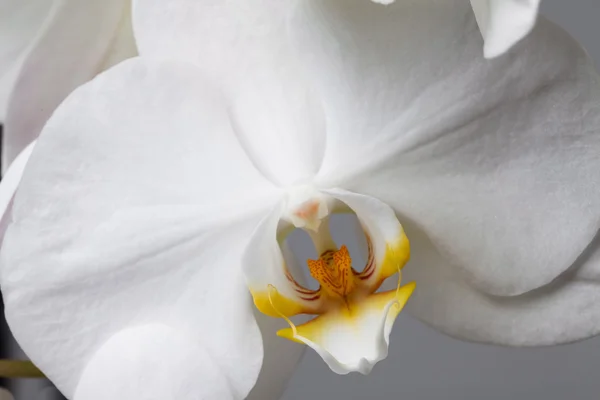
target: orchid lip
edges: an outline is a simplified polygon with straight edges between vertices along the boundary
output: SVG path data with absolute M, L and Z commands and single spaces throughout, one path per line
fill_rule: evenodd
M 394 321 L 415 288 L 414 282 L 401 287 L 399 272 L 411 256 L 409 242 L 394 214 L 386 205 L 373 198 L 339 190 L 319 191 L 309 186 L 296 188 L 290 192 L 279 214 L 271 216 L 270 229 L 277 229 L 280 220 L 306 232 L 313 242 L 319 258 L 306 260 L 306 264 L 310 274 L 318 284 L 318 289 L 310 289 L 297 280 L 289 267 L 289 262 L 281 254 L 280 250 L 268 250 L 277 255 L 279 266 L 274 266 L 269 276 L 261 278 L 264 283 L 259 286 L 250 281 L 249 285 L 256 307 L 265 314 L 285 319 L 290 327 L 276 332 L 279 336 L 311 347 L 319 354 L 335 373 L 344 374 L 355 371 L 367 375 L 376 363 L 386 358 L 388 352 L 389 336 Z M 356 270 L 346 244 L 338 246 L 330 234 L 330 216 L 339 211 L 356 213 L 366 243 L 367 253 L 364 268 Z M 398 273 L 398 282 L 396 290 L 377 292 L 384 280 Z M 316 315 L 313 319 L 299 326 L 290 319 L 299 314 Z M 257 248 L 249 253 L 259 255 Z

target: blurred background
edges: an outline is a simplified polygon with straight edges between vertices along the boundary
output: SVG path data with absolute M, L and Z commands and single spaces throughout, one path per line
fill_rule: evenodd
M 461 400 L 571 400 L 600 400 L 600 337 L 571 345 L 538 349 L 511 349 L 460 342 L 442 335 L 403 313 L 398 320 L 392 333 L 389 357 L 377 365 L 369 377 L 359 375 L 339 376 L 330 371 L 323 361 L 311 350 L 307 350 L 282 400 L 327 399 L 332 400 L 381 399 L 423 400 L 428 399 Z M 559 24 L 583 44 L 598 65 L 600 62 L 600 0 L 542 0 L 542 14 Z M 24 380 L 0 380 L 0 386 L 10 388 L 16 400 L 58 400 L 63 398 L 47 381 L 36 379 Z M 25 358 L 12 338 L 4 320 L 0 319 L 0 358 Z M 302 238 L 297 238 L 299 248 L 308 247 L 310 243 L 302 243 Z

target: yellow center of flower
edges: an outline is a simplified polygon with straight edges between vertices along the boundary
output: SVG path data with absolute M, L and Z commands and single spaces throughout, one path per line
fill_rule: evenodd
M 352 268 L 352 264 L 350 255 L 346 246 L 344 244 L 339 251 L 328 250 L 323 253 L 318 260 L 307 260 L 309 270 L 312 277 L 316 279 L 329 296 L 336 296 L 344 298 L 350 294 L 356 286 L 354 277 L 355 273 Z
M 265 314 L 285 319 L 290 327 L 276 332 L 280 336 L 314 348 L 335 372 L 342 373 L 353 371 L 368 373 L 374 364 L 386 356 L 389 336 L 393 322 L 414 290 L 414 282 L 400 286 L 400 271 L 410 257 L 409 241 L 391 209 L 373 199 L 353 199 L 365 202 L 358 205 L 361 213 L 356 214 L 366 240 L 367 253 L 364 268 L 355 271 L 348 248 L 344 244 L 339 248 L 332 238 L 329 228 L 331 210 L 346 212 L 352 204 L 339 205 L 326 196 L 314 193 L 310 188 L 301 187 L 292 193 L 291 200 L 283 213 L 282 220 L 297 228 L 304 230 L 311 238 L 319 258 L 306 260 L 310 275 L 319 283 L 318 289 L 309 289 L 296 280 L 289 269 L 285 258 L 272 252 L 281 263 L 269 265 L 271 273 L 263 285 L 249 285 L 256 307 Z M 398 273 L 398 281 L 395 289 L 383 292 L 377 292 L 384 280 Z M 300 314 L 308 314 L 316 317 L 298 326 L 290 318 Z M 282 232 L 290 232 L 289 227 L 283 224 Z

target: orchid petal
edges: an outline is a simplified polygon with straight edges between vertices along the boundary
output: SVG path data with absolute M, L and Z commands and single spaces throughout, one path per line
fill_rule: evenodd
M 530 33 L 534 26 L 536 21 L 540 3 L 540 0 L 471 0 L 472 5 L 478 25 L 485 40 L 484 53 L 486 58 L 494 58 L 503 54 Z
M 418 287 L 407 305 L 407 311 L 439 330 L 457 338 L 513 346 L 528 346 L 551 345 L 570 342 L 600 334 L 600 249 L 597 239 L 570 270 L 560 276 L 551 284 L 520 296 L 504 297 L 486 294 L 467 284 L 420 230 L 405 224 L 413 249 L 413 257 L 410 264 L 403 270 L 404 278 L 418 281 Z
M 122 59 L 136 55 L 131 46 L 131 40 L 121 37 L 116 37 L 117 32 L 132 37 L 131 31 L 126 31 L 129 0 L 110 0 L 99 2 L 93 1 L 65 0 L 58 3 L 48 23 L 33 46 L 19 70 L 12 96 L 9 101 L 4 133 L 3 154 L 2 160 L 4 169 L 20 151 L 30 142 L 35 139 L 58 104 L 75 88 L 92 78 L 104 68 L 117 61 L 116 56 Z
M 311 51 L 305 62 L 322 95 L 328 121 L 328 144 L 318 181 L 321 186 L 337 186 L 378 198 L 395 209 L 401 221 L 413 220 L 426 231 L 451 266 L 478 290 L 497 295 L 517 295 L 546 285 L 572 265 L 600 228 L 599 193 L 600 169 L 598 161 L 600 110 L 599 104 L 600 82 L 587 55 L 565 32 L 543 19 L 515 52 L 515 57 L 504 57 L 489 63 L 481 57 L 479 32 L 468 4 L 463 1 L 405 3 L 400 1 L 384 8 L 367 1 L 308 1 L 291 29 L 302 51 Z M 412 40 L 396 41 L 396 37 L 408 37 Z
M 283 78 L 279 82 L 270 69 L 265 73 L 256 74 L 239 86 L 230 96 L 233 100 L 231 114 L 235 129 L 246 150 L 259 170 L 277 184 L 288 186 L 307 181 L 316 175 L 322 159 L 325 141 L 325 120 L 322 108 L 315 94 L 302 79 L 291 79 Z
M 123 330 L 107 341 L 92 359 L 85 369 L 73 400 L 91 400 L 166 399 L 215 399 L 232 400 L 240 397 L 235 395 L 217 363 L 206 348 L 197 340 L 192 340 L 176 330 L 164 325 L 154 324 Z
M 11 219 L 10 213 L 13 197 L 16 192 L 25 168 L 36 142 L 32 142 L 16 157 L 14 161 L 8 169 L 0 182 L 0 244 Z
M 3 0 L 0 4 L 0 121 L 4 121 L 7 102 L 20 66 L 29 49 L 36 37 L 42 29 L 56 1 L 48 0 Z
M 208 350 L 195 341 L 188 340 L 166 326 L 156 325 L 127 329 L 112 339 L 110 344 L 103 346 L 102 351 L 97 353 L 86 368 L 74 398 L 84 400 L 126 400 L 139 398 L 166 399 L 204 398 L 224 400 L 234 398 L 228 383 L 220 373 L 218 365 Z M 288 325 L 282 320 L 276 320 L 255 311 L 255 315 L 263 337 L 264 358 L 262 367 L 258 380 L 246 399 L 251 400 L 277 399 L 281 397 L 287 382 L 304 351 L 304 347 L 276 337 L 276 331 Z M 159 389 L 164 393 L 158 393 L 155 385 L 148 385 L 148 381 L 154 380 L 156 375 L 171 376 L 171 380 Z M 124 367 L 129 371 L 135 369 L 135 380 L 123 380 L 119 375 L 123 371 L 112 366 L 127 363 Z M 193 370 L 182 373 L 182 365 L 192 366 Z M 144 364 L 152 364 L 154 369 L 144 368 Z M 171 373 L 178 370 L 178 374 Z
M 284 60 L 288 56 L 294 57 L 287 40 L 286 29 L 286 18 L 290 11 L 290 5 L 276 0 L 259 0 L 251 3 L 241 0 L 234 0 L 223 2 L 214 2 L 206 0 L 172 0 L 167 3 L 160 0 L 133 0 L 133 28 L 139 51 L 142 56 L 163 59 L 179 59 L 195 64 L 203 69 L 212 77 L 219 77 L 223 84 L 234 86 L 266 63 L 276 63 Z M 279 65 L 281 69 L 290 66 L 288 61 Z
M 205 359 L 204 349 L 210 353 L 236 398 L 244 397 L 256 382 L 262 358 L 261 338 L 253 316 L 251 300 L 241 273 L 241 258 L 249 237 L 262 217 L 277 201 L 280 192 L 257 171 L 244 153 L 230 125 L 227 108 L 221 96 L 198 75 L 194 66 L 169 63 L 149 64 L 138 58 L 120 64 L 73 92 L 52 116 L 39 138 L 14 200 L 13 219 L 2 246 L 0 275 L 9 326 L 20 344 L 31 358 L 69 398 L 79 390 L 86 394 L 94 379 L 120 378 L 114 385 L 126 389 L 125 382 L 138 377 L 156 377 L 148 382 L 160 392 L 169 381 L 188 381 L 199 368 L 194 360 L 167 375 L 151 364 L 110 364 L 114 371 L 103 371 L 107 354 L 140 338 L 134 350 L 144 352 L 145 340 L 161 339 L 173 345 L 175 363 L 182 345 L 194 340 L 199 346 L 191 352 Z M 172 329 L 165 333 L 141 328 L 155 323 Z M 148 352 L 148 360 L 164 352 Z M 133 339 L 127 330 L 134 329 Z
M 264 0 L 249 2 L 242 0 L 216 2 L 191 0 L 135 0 L 133 11 L 134 30 L 140 54 L 145 57 L 164 59 L 177 59 L 193 63 L 210 78 L 221 84 L 233 100 L 232 112 L 240 138 L 257 167 L 275 183 L 287 185 L 305 181 L 315 175 L 322 159 L 325 137 L 325 121 L 320 102 L 311 85 L 304 78 L 295 53 L 287 37 L 287 17 L 291 9 L 289 4 L 276 0 Z

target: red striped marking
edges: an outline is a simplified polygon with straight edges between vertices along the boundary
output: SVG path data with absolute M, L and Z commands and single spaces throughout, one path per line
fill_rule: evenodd
M 375 266 L 375 259 L 372 242 L 369 235 L 365 234 L 367 243 L 368 251 L 368 260 L 364 270 L 359 273 L 358 274 L 359 279 L 363 280 L 367 280 L 373 275 L 376 269 Z

